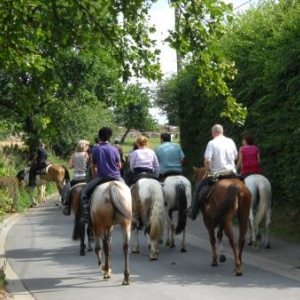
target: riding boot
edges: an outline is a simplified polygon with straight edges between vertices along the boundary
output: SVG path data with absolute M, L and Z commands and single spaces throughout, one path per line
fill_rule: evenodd
M 81 211 L 80 218 L 79 222 L 85 224 L 89 223 L 90 218 L 89 205 L 89 199 L 83 198 L 82 197 L 81 206 Z
M 210 187 L 208 186 L 203 186 L 200 190 L 196 189 L 193 201 L 192 200 L 192 205 L 186 210 L 186 214 L 190 219 L 195 220 L 202 204 L 205 200 L 207 197 Z
M 64 215 L 69 216 L 71 213 L 71 204 L 69 198 L 69 194 L 65 200 L 65 206 L 63 212 Z

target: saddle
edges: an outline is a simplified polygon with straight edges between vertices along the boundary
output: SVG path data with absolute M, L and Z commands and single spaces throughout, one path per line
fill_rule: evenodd
M 156 175 L 152 173 L 142 172 L 138 174 L 134 174 L 130 181 L 130 185 L 133 185 L 134 184 L 139 180 L 143 178 L 153 179 L 158 180 L 157 175 Z
M 36 171 L 36 175 L 42 175 L 47 174 L 49 169 L 52 164 L 53 163 L 45 162 L 45 165 L 40 168 Z
M 244 179 L 241 175 L 237 174 L 232 171 L 222 171 L 220 172 L 212 172 L 208 174 L 207 179 L 210 185 L 212 185 L 220 180 L 225 179 L 238 179 L 242 181 L 244 181 Z
M 169 171 L 163 174 L 160 174 L 159 179 L 162 183 L 167 177 L 171 176 L 174 176 L 183 175 L 182 171 Z

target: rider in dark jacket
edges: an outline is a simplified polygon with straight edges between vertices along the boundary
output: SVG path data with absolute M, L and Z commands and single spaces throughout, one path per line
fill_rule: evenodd
M 47 160 L 48 154 L 46 149 L 45 148 L 45 144 L 43 143 L 41 143 L 33 160 L 30 167 L 29 178 L 29 182 L 28 186 L 32 187 L 35 186 L 35 178 L 37 170 L 44 168 L 47 164 Z

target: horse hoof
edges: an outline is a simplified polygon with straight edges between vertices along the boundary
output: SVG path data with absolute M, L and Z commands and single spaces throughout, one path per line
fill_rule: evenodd
M 261 233 L 258 233 L 256 238 L 257 238 L 258 241 L 261 241 L 262 240 L 262 236 Z
M 226 262 L 226 256 L 224 255 L 220 255 L 219 260 L 219 262 L 223 263 Z
M 111 277 L 111 275 L 110 274 L 106 274 L 102 277 L 105 279 L 110 279 Z
M 186 248 L 181 248 L 181 253 L 186 253 L 187 252 Z
M 265 247 L 265 249 L 270 249 L 270 247 L 271 249 L 270 244 L 266 244 Z
M 122 283 L 122 285 L 130 285 L 130 284 L 129 280 L 124 279 Z
M 88 249 L 88 253 L 89 252 L 93 251 L 93 247 L 89 247 Z
M 242 276 L 242 271 L 236 271 L 235 274 L 237 276 Z
M 159 259 L 156 257 L 150 257 L 150 261 L 157 261 Z
M 37 203 L 33 202 L 32 204 L 31 202 L 30 208 L 36 207 L 37 205 Z
M 132 250 L 132 253 L 135 254 L 139 254 L 141 252 L 138 250 Z
M 217 267 L 218 265 L 218 263 L 216 262 L 212 262 L 211 265 L 213 267 Z

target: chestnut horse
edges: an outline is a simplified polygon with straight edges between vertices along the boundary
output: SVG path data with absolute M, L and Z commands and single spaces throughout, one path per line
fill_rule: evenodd
M 164 224 L 165 219 L 164 216 L 164 196 L 161 183 L 155 179 L 147 178 L 140 178 L 131 188 L 133 217 L 135 223 L 139 223 L 139 226 L 135 226 L 135 244 L 132 251 L 134 253 L 140 253 L 140 248 L 138 235 L 140 229 L 144 228 L 144 232 L 147 240 L 147 244 L 150 251 L 150 260 L 157 260 L 159 251 L 158 245 L 163 240 Z
M 163 182 L 163 190 L 165 202 L 167 219 L 167 236 L 166 245 L 172 248 L 175 247 L 174 234 L 178 234 L 182 233 L 181 252 L 186 252 L 186 227 L 187 223 L 186 210 L 191 204 L 191 196 L 192 192 L 191 183 L 186 177 L 179 175 L 172 176 L 168 176 Z M 173 213 L 177 211 L 177 216 L 178 214 L 176 229 L 173 223 Z
M 70 177 L 68 169 L 64 166 L 57 164 L 49 164 L 42 170 L 43 174 L 37 174 L 35 178 L 35 185 L 38 187 L 46 184 L 50 182 L 55 182 L 60 196 L 61 193 L 66 180 L 70 180 Z M 20 171 L 17 175 L 16 177 L 18 178 L 19 182 L 24 181 L 27 186 L 29 182 L 29 175 L 30 167 L 26 167 L 25 169 Z M 34 187 L 29 187 L 29 190 L 31 203 L 30 207 L 33 207 L 37 205 L 34 199 L 33 194 Z M 41 172 L 40 170 L 37 172 Z
M 266 249 L 270 248 L 269 227 L 271 220 L 272 193 L 271 189 L 271 185 L 269 181 L 265 176 L 258 174 L 254 174 L 246 177 L 244 181 L 246 185 L 250 191 L 252 195 L 251 201 L 251 205 L 249 219 L 249 239 L 248 244 L 253 246 L 254 248 L 258 248 L 261 237 L 259 226 L 261 221 L 265 218 L 265 238 L 264 245 Z
M 251 193 L 244 183 L 244 182 L 238 179 L 222 179 L 213 184 L 208 196 L 204 203 L 200 209 L 202 213 L 204 223 L 209 233 L 212 250 L 212 266 L 218 266 L 217 258 L 218 259 L 216 248 L 215 228 L 218 228 L 217 236 L 221 253 L 219 261 L 223 263 L 226 259 L 222 244 L 223 233 L 224 231 L 229 240 L 230 245 L 233 251 L 235 266 L 235 275 L 238 276 L 242 275 L 242 254 L 245 242 L 245 238 L 247 233 L 247 228 L 251 203 Z M 238 247 L 236 244 L 232 222 L 235 217 L 237 217 L 239 230 Z M 204 168 L 197 168 L 193 167 L 195 176 L 196 183 L 198 183 L 203 177 L 205 170 Z
M 124 271 L 123 285 L 129 285 L 129 245 L 131 232 L 132 218 L 132 206 L 131 193 L 129 188 L 124 182 L 114 181 L 105 182 L 96 187 L 92 195 L 90 202 L 90 209 L 95 241 L 95 250 L 98 260 L 98 264 L 104 274 L 104 279 L 107 279 L 111 277 L 111 267 L 110 263 L 111 249 L 111 235 L 115 224 L 120 224 L 123 235 Z M 104 263 L 102 266 L 100 240 L 102 240 L 105 257 Z
M 80 211 L 80 202 L 81 194 L 83 189 L 86 185 L 88 183 L 84 182 L 80 182 L 82 183 L 78 183 L 71 187 L 70 193 L 69 197 L 71 205 L 71 209 L 75 217 L 74 222 L 74 226 L 73 231 L 72 238 L 74 241 L 80 239 L 80 250 L 79 254 L 82 256 L 86 255 L 85 254 L 86 247 L 85 242 L 85 229 L 86 225 L 82 223 L 79 222 L 81 212 Z M 87 231 L 86 231 L 88 239 L 88 245 L 87 249 L 88 251 L 92 251 L 93 249 L 91 244 L 92 238 L 92 234 L 91 223 L 89 223 L 87 227 Z

